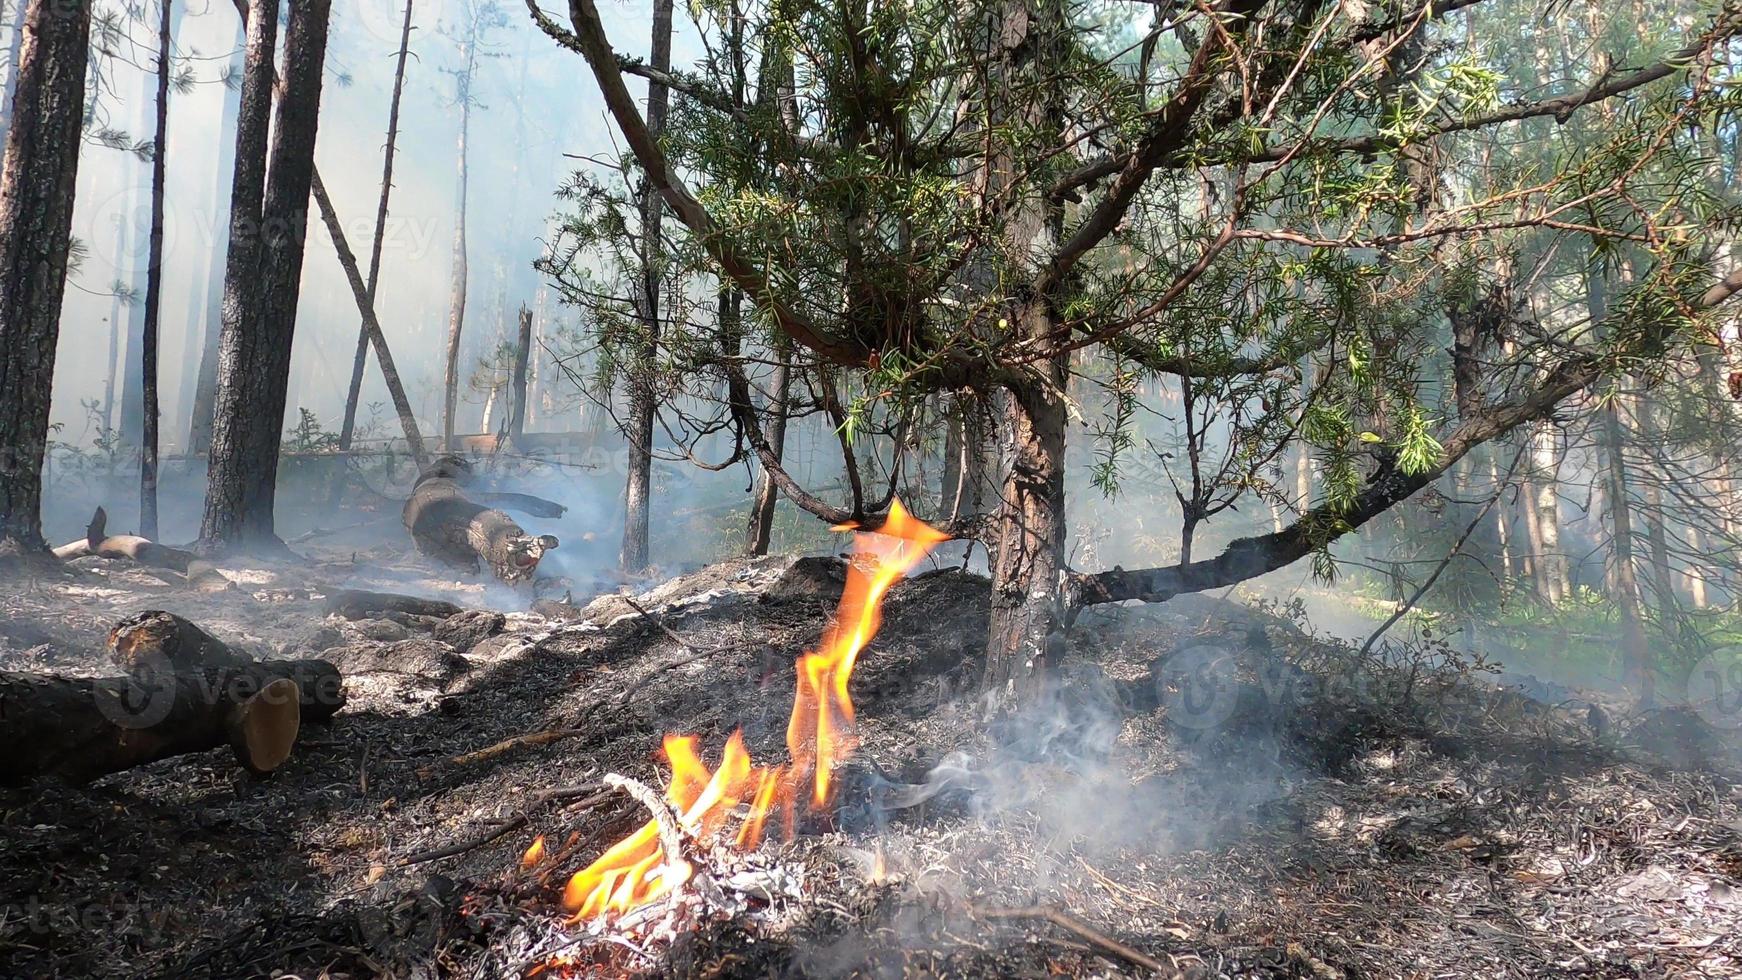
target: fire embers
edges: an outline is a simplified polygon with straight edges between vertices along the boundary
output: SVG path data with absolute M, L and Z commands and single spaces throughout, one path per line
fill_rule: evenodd
M 854 712 L 848 685 L 857 658 L 881 626 L 881 606 L 889 590 L 947 536 L 913 517 L 896 501 L 879 532 L 857 534 L 840 606 L 817 649 L 802 655 L 797 664 L 797 688 L 787 732 L 788 763 L 768 768 L 753 765 L 740 733 L 733 733 L 713 771 L 700 758 L 695 737 L 667 735 L 663 750 L 672 774 L 663 800 L 644 800 L 656 817 L 569 879 L 563 905 L 580 921 L 628 912 L 673 893 L 697 875 L 684 850 L 702 854 L 719 845 L 746 852 L 759 846 L 771 816 L 790 838 L 799 806 L 825 811 L 831 804 L 833 769 L 855 749 Z

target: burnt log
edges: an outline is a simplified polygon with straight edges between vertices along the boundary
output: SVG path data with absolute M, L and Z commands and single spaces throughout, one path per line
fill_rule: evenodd
M 530 535 L 505 512 L 484 506 L 468 497 L 463 488 L 470 467 L 456 457 L 444 457 L 421 476 L 403 510 L 402 519 L 419 552 L 442 563 L 474 573 L 486 563 L 499 580 L 510 583 L 531 580 L 544 553 L 557 547 L 557 539 L 549 535 Z
M 0 785 L 20 785 L 45 776 L 81 782 L 165 758 L 229 745 L 242 765 L 260 775 L 271 771 L 286 760 L 302 719 L 327 719 L 344 704 L 340 675 L 334 666 L 322 660 L 286 660 L 211 667 L 187 671 L 149 670 L 113 678 L 89 679 L 0 671 L 0 740 L 12 748 L 0 757 Z
M 378 618 L 387 613 L 406 615 L 435 617 L 443 619 L 461 613 L 463 608 L 451 602 L 392 593 L 381 593 L 358 590 L 344 590 L 330 595 L 325 604 L 325 612 L 350 620 Z

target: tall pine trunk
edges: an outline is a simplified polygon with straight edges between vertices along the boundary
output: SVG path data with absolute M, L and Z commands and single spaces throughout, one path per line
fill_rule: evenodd
M 390 105 L 381 187 L 371 248 L 367 280 L 367 296 L 372 309 L 377 296 L 378 276 L 388 214 L 401 104 L 412 22 L 413 0 L 406 0 Z M 362 384 L 370 341 L 370 331 L 366 323 L 359 330 L 338 444 L 339 451 L 349 451 L 353 440 Z
M 270 107 L 273 84 L 271 35 L 275 32 L 276 0 L 257 0 L 250 6 L 248 67 L 237 156 L 229 277 L 249 276 L 248 287 L 238 278 L 228 283 L 212 454 L 200 548 L 219 551 L 250 547 L 282 548 L 273 528 L 275 486 L 310 198 L 330 0 L 291 0 L 285 47 L 285 88 L 277 109 L 275 131 L 264 194 L 252 205 L 244 195 L 261 187 L 259 176 L 266 134 L 260 102 Z M 252 228 L 242 223 L 250 213 L 261 216 Z
M 527 410 L 527 383 L 532 341 L 533 312 L 523 304 L 519 309 L 513 363 L 510 378 L 510 414 L 507 426 L 507 434 L 509 445 L 518 450 L 523 449 Z
M 625 524 L 619 566 L 626 572 L 638 572 L 648 565 L 653 425 L 657 409 L 656 366 L 660 330 L 661 242 L 663 201 L 651 182 L 643 181 L 640 205 L 640 264 L 636 303 L 642 333 L 629 380 L 629 408 L 625 428 L 628 456 L 628 468 L 625 491 Z M 651 66 L 660 73 L 670 70 L 673 0 L 654 0 L 651 45 Z M 649 131 L 657 140 L 665 130 L 669 94 L 666 85 L 649 80 L 646 118 Z
M 1559 451 L 1557 430 L 1549 423 L 1543 422 L 1536 425 L 1531 434 L 1532 455 L 1536 476 L 1530 503 L 1535 509 L 1537 547 L 1536 563 L 1545 599 L 1552 603 L 1564 602 L 1570 594 L 1568 563 L 1559 539 L 1560 521 L 1558 487 Z
M 1626 682 L 1633 686 L 1643 704 L 1653 700 L 1655 680 L 1644 633 L 1643 608 L 1633 552 L 1633 518 L 1628 472 L 1623 454 L 1624 432 L 1619 412 L 1619 397 L 1607 398 L 1600 411 L 1599 448 L 1604 462 L 1606 479 L 1605 495 L 1611 528 L 1610 555 L 1611 574 L 1621 625 L 1622 663 Z M 1606 283 L 1600 270 L 1587 273 L 1587 303 L 1591 323 L 1601 323 L 1607 313 Z
M 45 549 L 41 529 L 42 472 L 48 434 L 51 388 L 68 257 L 83 121 L 91 12 L 88 0 L 31 0 L 26 16 L 26 35 L 14 74 L 16 83 L 0 181 L 0 445 L 7 455 L 0 462 L 0 553 L 33 554 Z
M 777 339 L 777 361 L 769 382 L 769 400 L 764 412 L 766 420 L 764 435 L 773 454 L 778 460 L 784 457 L 789 410 L 789 391 L 792 360 L 791 344 L 785 337 Z M 747 552 L 752 555 L 768 554 L 779 491 L 771 474 L 765 471 L 759 474 L 747 529 Z
M 231 62 L 233 76 L 226 88 L 219 146 L 219 158 L 214 174 L 212 197 L 216 232 L 206 269 L 201 353 L 190 401 L 188 453 L 203 456 L 210 451 L 225 291 L 225 262 L 217 257 L 228 255 L 230 222 L 216 222 L 217 208 L 229 203 L 238 137 L 242 82 L 245 71 L 246 25 L 238 24 L 238 50 Z
M 455 415 L 457 405 L 460 347 L 467 301 L 468 263 L 466 230 L 468 187 L 468 156 L 467 147 L 471 102 L 470 87 L 476 67 L 476 37 L 468 36 L 464 43 L 463 57 L 465 66 L 462 73 L 456 75 L 456 87 L 462 112 L 457 143 L 457 200 L 454 242 L 449 329 L 447 340 L 443 412 L 443 450 L 454 451 Z
M 151 179 L 151 214 L 148 247 L 148 271 L 142 344 L 143 413 L 140 473 L 140 535 L 154 539 L 158 537 L 157 487 L 159 439 L 158 352 L 162 281 L 165 171 L 172 34 L 172 0 L 160 0 L 159 47 L 156 75 L 156 117 Z

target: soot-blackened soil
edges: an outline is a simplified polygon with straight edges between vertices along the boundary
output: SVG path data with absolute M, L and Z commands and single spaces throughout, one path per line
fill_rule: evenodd
M 441 577 L 396 549 L 227 571 L 237 588 L 199 593 L 133 566 L 82 558 L 72 573 L 5 582 L 0 669 L 110 674 L 101 645 L 108 626 L 132 611 L 167 608 L 261 655 L 327 656 L 346 669 L 349 705 L 331 724 L 307 728 L 290 763 L 264 781 L 241 774 L 225 750 L 168 760 L 85 785 L 0 789 L 0 977 L 470 977 L 645 974 L 674 977 L 1123 976 L 1337 977 L 1742 975 L 1742 804 L 1725 742 L 1685 713 L 1593 716 L 1587 704 L 1544 706 L 1464 675 L 1400 673 L 1230 602 L 1192 599 L 1083 619 L 1051 693 L 1020 713 L 993 713 L 977 692 L 989 592 L 982 578 L 936 569 L 899 586 L 853 680 L 861 748 L 841 774 L 840 809 L 762 856 L 800 882 L 796 896 L 660 938 L 580 931 L 563 924 L 558 901 L 564 878 L 646 817 L 631 800 L 547 792 L 591 784 L 610 771 L 662 785 L 657 749 L 663 732 L 697 734 L 712 754 L 739 727 L 757 761 L 782 761 L 795 657 L 818 641 L 839 596 L 843 567 L 833 559 L 755 559 L 716 565 L 634 596 L 527 613 L 528 597 Z M 438 629 L 436 622 L 327 619 L 321 601 L 338 587 L 412 591 L 510 613 L 498 635 Z M 522 870 L 520 854 L 541 833 L 555 858 Z M 1698 741 L 1700 769 L 1662 746 Z M 518 821 L 509 833 L 469 848 L 502 820 Z

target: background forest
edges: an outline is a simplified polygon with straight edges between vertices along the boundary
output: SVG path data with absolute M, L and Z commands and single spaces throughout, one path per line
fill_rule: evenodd
M 1095 3 L 1050 8 L 630 6 L 556 12 L 480 3 L 357 1 L 334 8 L 321 64 L 319 147 L 334 217 L 361 274 L 422 438 L 566 432 L 572 437 L 490 458 L 536 472 L 582 530 L 563 571 L 669 569 L 751 550 L 827 548 L 826 523 L 877 515 L 893 493 L 922 514 L 986 531 L 964 557 L 1004 584 L 1057 578 L 1068 600 L 1011 612 L 1005 646 L 1033 645 L 1094 602 L 1255 583 L 1260 595 L 1304 601 L 1324 627 L 1359 640 L 1407 605 L 1401 628 L 1457 631 L 1462 647 L 1587 681 L 1676 677 L 1731 642 L 1737 622 L 1734 319 L 1712 308 L 1728 296 L 1739 157 L 1729 54 L 1735 16 L 1715 5 L 1309 4 L 1296 9 Z M 98 501 L 124 526 L 157 524 L 124 502 L 149 440 L 161 466 L 164 538 L 195 536 L 211 434 L 246 36 L 234 9 L 93 7 L 78 172 L 54 376 L 44 524 L 51 539 L 72 534 Z M 278 507 L 284 530 L 332 523 L 324 509 L 408 478 L 381 454 L 409 452 L 327 222 L 308 219 L 285 387 L 282 478 L 305 481 Z M 629 79 L 635 113 L 705 220 L 658 198 L 647 153 L 581 72 L 595 43 L 615 51 L 594 72 Z M 1001 503 L 1039 447 L 1046 491 L 1014 502 L 1044 555 L 997 564 Z M 6 9 L 7 112 L 19 73 L 26 4 Z M 525 308 L 524 409 L 512 404 Z M 1165 580 L 1097 572 L 1144 566 L 1180 571 Z M 146 347 L 152 348 L 155 413 L 146 412 Z M 1391 469 L 1408 483 L 1369 499 Z M 1229 565 L 1232 541 L 1263 552 Z M 1026 324 L 1043 292 L 1049 326 Z M 391 200 L 378 176 L 384 132 Z

